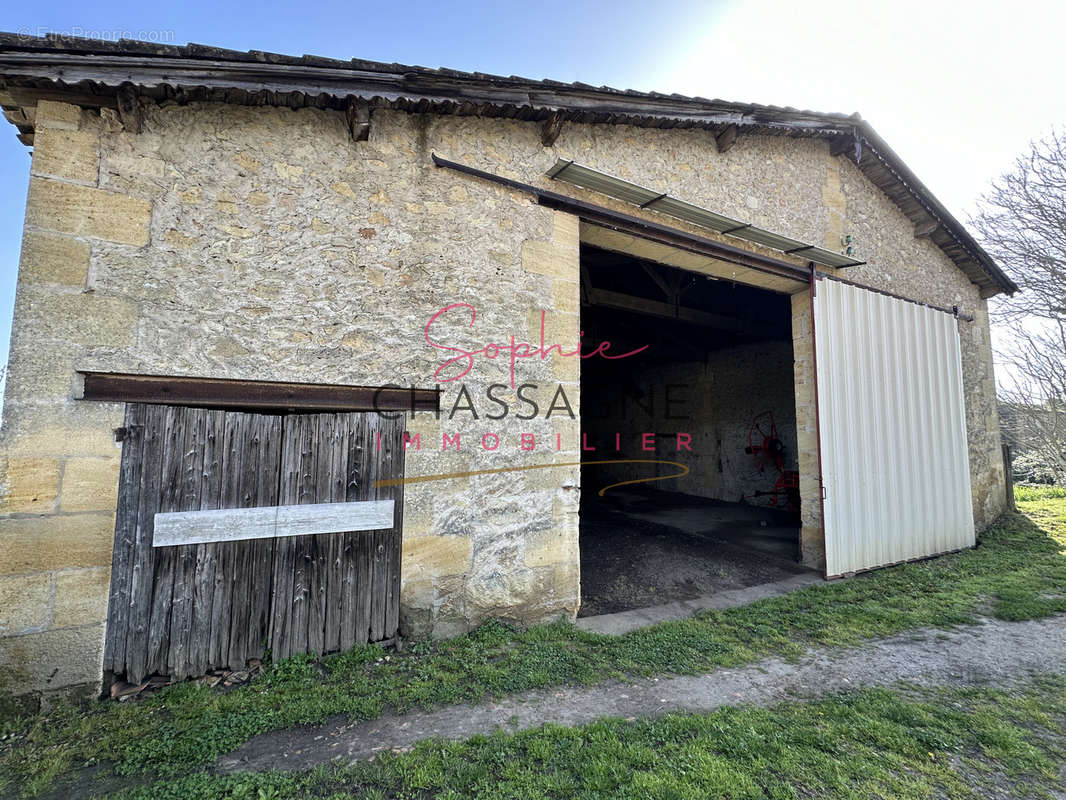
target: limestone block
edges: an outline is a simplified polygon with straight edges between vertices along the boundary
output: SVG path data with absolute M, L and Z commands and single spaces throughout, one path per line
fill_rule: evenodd
M 561 211 L 554 211 L 552 243 L 557 247 L 569 253 L 573 258 L 577 258 L 580 245 L 580 218 L 572 214 Z
M 555 602 L 562 608 L 569 612 L 571 620 L 576 613 L 580 605 L 580 564 L 577 560 L 555 564 L 552 568 L 553 581 L 552 585 Z
M 41 633 L 0 639 L 0 677 L 6 684 L 3 688 L 16 695 L 34 691 L 41 691 L 84 684 L 98 685 L 101 679 L 104 626 L 100 625 L 46 631 Z
M 32 429 L 10 421 L 20 414 L 22 408 L 39 407 L 44 403 L 63 405 L 71 397 L 74 377 L 74 361 L 77 348 L 69 342 L 42 338 L 38 329 L 38 338 L 34 341 L 24 334 L 29 333 L 29 327 L 24 331 L 17 326 L 29 316 L 15 311 L 16 327 L 13 331 L 5 399 L 2 436 L 9 441 L 15 433 L 21 433 Z M 55 409 L 53 405 L 52 412 L 55 420 Z
M 24 284 L 48 284 L 55 283 L 73 286 L 83 286 L 86 281 L 90 255 L 89 244 L 64 236 L 28 231 L 23 238 L 20 265 L 19 281 Z
M 69 458 L 64 465 L 60 503 L 60 510 L 64 512 L 103 511 L 114 511 L 117 502 L 119 458 Z
M 537 274 L 547 275 L 572 281 L 577 281 L 579 277 L 579 259 L 577 253 L 555 245 L 551 242 L 536 240 L 528 240 L 522 244 L 522 264 L 525 271 Z
M 37 287 L 27 287 L 22 293 L 23 300 L 19 323 L 26 329 L 35 331 L 39 346 L 39 339 L 58 339 L 65 343 L 95 344 L 115 346 L 129 343 L 138 314 L 137 305 L 125 298 L 93 293 L 60 293 Z
M 580 313 L 580 285 L 577 281 L 555 278 L 552 283 L 553 291 L 553 308 L 556 313 Z
M 36 130 L 34 138 L 34 147 L 31 171 L 33 175 L 49 175 L 80 182 L 96 184 L 98 178 L 99 168 L 98 138 L 95 133 L 88 131 L 66 130 L 46 127 Z
M 52 592 L 52 576 L 49 572 L 27 575 L 0 577 L 0 636 L 10 636 L 29 631 L 42 629 L 48 625 L 49 621 Z
M 463 536 L 436 536 L 404 541 L 402 560 L 404 573 L 416 579 L 420 577 L 433 578 L 440 576 L 461 575 L 469 569 L 472 549 L 470 538 Z
M 115 441 L 114 430 L 123 425 L 123 405 L 69 400 L 63 405 L 49 404 L 46 408 L 30 407 L 5 408 L 5 451 L 12 456 L 56 457 L 83 456 L 116 457 L 121 451 L 121 444 Z M 71 375 L 64 375 L 64 393 L 69 395 Z M 21 370 L 17 376 L 21 382 L 24 378 Z
M 108 566 L 111 562 L 114 533 L 114 516 L 107 514 L 78 514 L 74 515 L 49 515 L 26 518 L 5 519 L 0 526 L 0 573 L 13 574 L 53 570 L 68 567 Z
M 56 459 L 25 457 L 6 457 L 0 464 L 0 513 L 44 513 L 53 509 L 58 495 L 60 467 L 61 462 Z
M 402 582 L 400 599 L 401 605 L 411 608 L 432 608 L 435 596 L 433 581 L 429 578 L 409 579 L 405 577 Z
M 33 227 L 141 246 L 148 244 L 151 203 L 147 200 L 88 187 L 31 177 L 26 214 L 26 224 Z
M 35 123 L 35 131 L 38 136 L 43 129 L 76 130 L 80 127 L 81 113 L 80 107 L 69 104 L 46 100 L 39 100 L 36 106 Z
M 56 573 L 52 628 L 74 627 L 106 621 L 110 575 L 110 569 L 105 567 L 75 570 L 67 570 Z
M 557 525 L 548 529 L 531 533 L 526 540 L 524 558 L 524 563 L 531 568 L 548 566 L 572 562 L 578 560 L 578 542 L 575 528 L 563 525 Z
M 813 526 L 804 524 L 801 530 L 801 551 L 803 564 L 814 569 L 825 569 L 825 541 L 820 526 Z

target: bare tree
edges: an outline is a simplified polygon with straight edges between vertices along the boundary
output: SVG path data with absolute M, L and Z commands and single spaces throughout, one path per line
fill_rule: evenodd
M 1010 433 L 1021 449 L 1037 452 L 1060 483 L 1066 483 L 1066 137 L 1054 131 L 1048 138 L 1032 144 L 1029 152 L 1017 159 L 1014 170 L 993 182 L 991 190 L 981 198 L 978 215 L 972 221 L 986 249 L 1022 290 L 1012 297 L 999 299 L 992 306 L 993 321 L 1002 326 L 1004 343 L 996 352 L 1007 367 L 1007 384 L 999 390 L 1014 411 L 1014 430 Z

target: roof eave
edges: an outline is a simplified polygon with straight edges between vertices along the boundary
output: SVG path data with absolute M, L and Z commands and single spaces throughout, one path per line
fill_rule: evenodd
M 731 126 L 757 133 L 824 138 L 836 142 L 859 141 L 859 149 L 842 148 L 841 154 L 856 162 L 864 172 L 876 166 L 863 157 L 862 149 L 879 159 L 896 178 L 900 196 L 904 189 L 914 199 L 899 207 L 911 216 L 928 215 L 944 231 L 933 238 L 980 289 L 983 297 L 1019 289 L 870 126 L 857 115 L 829 114 L 794 109 L 526 79 L 362 61 L 341 61 L 310 56 L 294 57 L 252 51 L 244 53 L 197 45 L 177 46 L 135 42 L 87 42 L 83 45 L 68 39 L 33 39 L 0 32 L 0 78 L 14 97 L 43 84 L 61 93 L 77 94 L 81 104 L 113 105 L 119 88 L 131 85 L 162 100 L 175 95 L 185 99 L 215 98 L 228 102 L 298 104 L 341 108 L 352 100 L 409 111 L 499 116 L 534 122 L 554 116 L 573 121 L 665 127 L 698 127 L 719 131 Z M 32 121 L 15 106 L 5 104 L 5 116 L 19 128 L 21 141 L 32 144 Z

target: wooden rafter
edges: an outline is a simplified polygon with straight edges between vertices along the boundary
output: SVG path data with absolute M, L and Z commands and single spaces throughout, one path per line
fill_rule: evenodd
M 557 112 L 553 112 L 543 122 L 541 128 L 541 142 L 544 147 L 549 147 L 553 146 L 561 132 L 564 120 L 563 116 Z
M 715 135 L 716 146 L 719 153 L 725 153 L 734 145 L 738 137 L 739 130 L 737 125 L 732 124 L 727 126 Z
M 621 310 L 638 312 L 662 318 L 684 321 L 741 334 L 753 334 L 757 333 L 753 326 L 744 320 L 678 305 L 614 291 L 594 288 L 590 293 L 590 303 L 594 305 Z
M 349 99 L 346 109 L 346 119 L 352 140 L 356 142 L 368 141 L 370 133 L 370 125 L 371 113 L 368 101 L 356 99 Z

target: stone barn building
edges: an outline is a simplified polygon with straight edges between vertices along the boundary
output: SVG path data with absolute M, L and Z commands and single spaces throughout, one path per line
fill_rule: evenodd
M 866 122 L 854 116 L 363 61 L 5 35 L 0 38 L 0 105 L 32 157 L 0 446 L 0 659 L 5 691 L 22 694 L 162 675 L 178 678 L 302 651 L 327 653 L 365 642 L 460 634 L 490 617 L 525 624 L 647 606 L 816 570 L 820 580 L 967 547 L 1006 505 L 986 299 L 1017 288 Z

